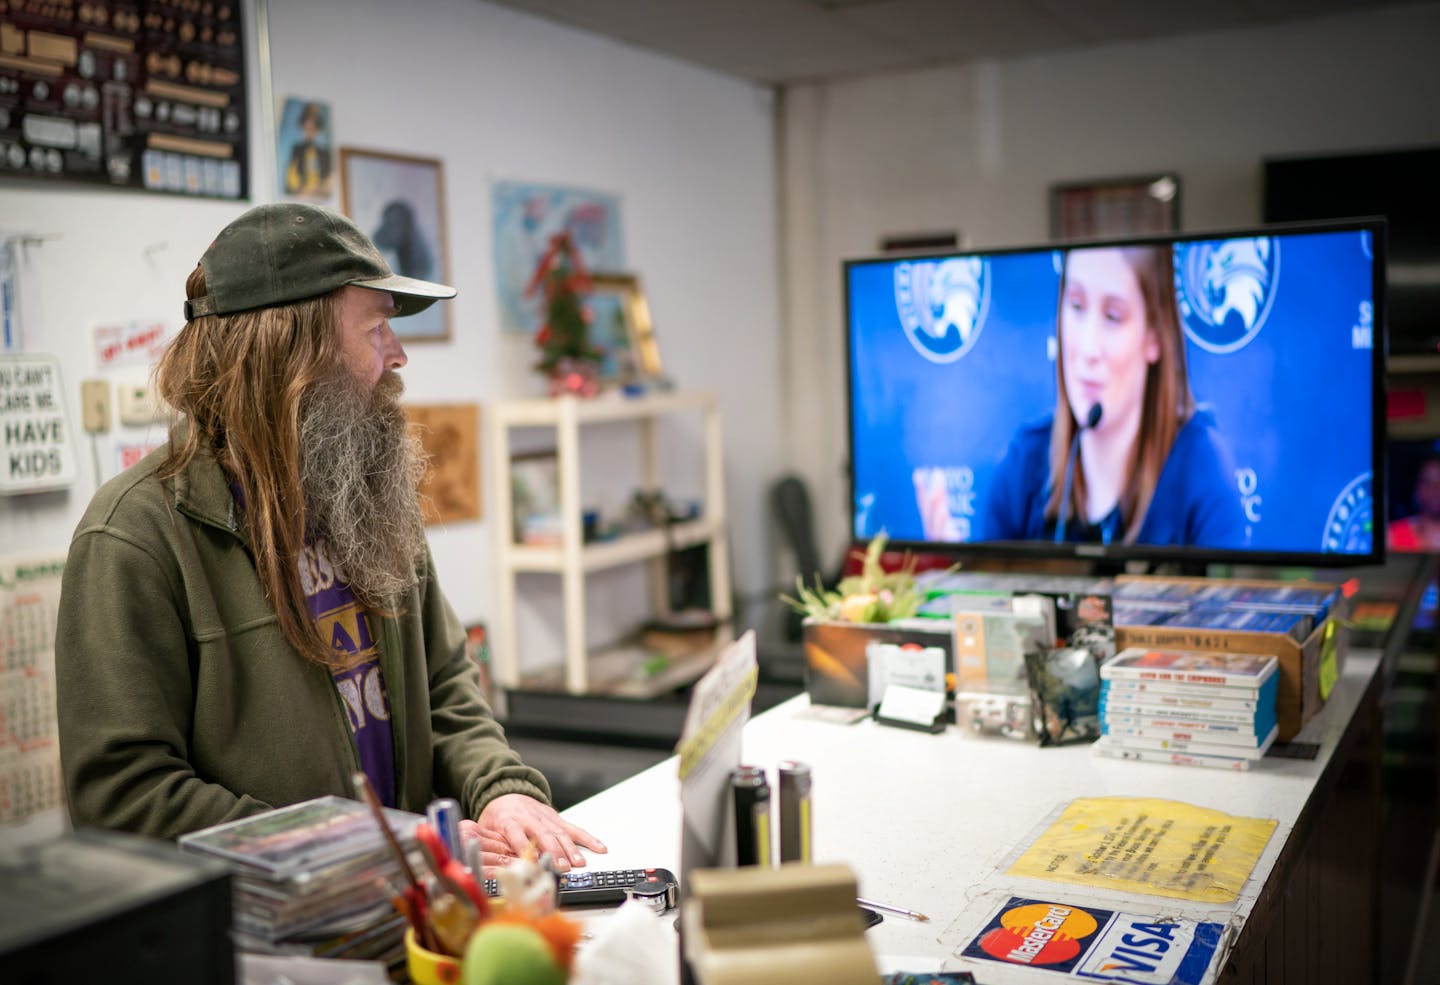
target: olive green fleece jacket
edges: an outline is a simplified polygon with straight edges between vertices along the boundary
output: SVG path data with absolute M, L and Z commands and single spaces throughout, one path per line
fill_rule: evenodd
M 61 763 L 71 819 L 76 826 L 101 826 L 168 838 L 245 815 L 327 794 L 354 797 L 352 776 L 361 768 L 346 712 L 328 669 L 299 656 L 283 637 L 256 574 L 240 510 L 214 457 L 199 455 L 183 473 L 162 482 L 155 474 L 167 449 L 163 447 L 100 488 L 75 531 L 63 576 L 55 649 Z M 398 807 L 419 812 L 435 796 L 454 796 L 472 819 L 496 795 L 519 792 L 549 803 L 548 783 L 509 748 L 481 693 L 477 669 L 464 652 L 462 628 L 437 583 L 428 551 L 416 587 L 407 594 L 396 618 L 378 618 L 381 668 L 391 707 Z

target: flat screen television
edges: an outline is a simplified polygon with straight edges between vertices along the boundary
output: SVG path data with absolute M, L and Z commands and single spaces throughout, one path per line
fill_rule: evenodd
M 843 267 L 848 374 L 851 534 L 862 541 L 883 531 L 896 547 L 974 555 L 1017 554 L 1050 557 L 1326 567 L 1377 563 L 1384 559 L 1384 471 L 1385 223 L 1375 218 L 995 250 L 848 260 Z

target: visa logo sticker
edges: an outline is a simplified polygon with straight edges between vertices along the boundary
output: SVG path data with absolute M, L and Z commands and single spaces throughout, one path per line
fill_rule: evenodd
M 1183 920 L 1163 920 L 1157 917 L 1122 912 L 1116 914 L 1089 948 L 1074 971 L 1075 977 L 1136 985 L 1197 985 L 1205 980 L 1207 970 L 1213 962 L 1223 937 L 1224 925 Z

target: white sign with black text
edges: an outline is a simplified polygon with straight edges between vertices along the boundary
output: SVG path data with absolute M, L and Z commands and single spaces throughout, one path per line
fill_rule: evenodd
M 0 494 L 6 495 L 54 490 L 72 485 L 77 477 L 76 451 L 61 383 L 58 358 L 48 355 L 0 356 Z

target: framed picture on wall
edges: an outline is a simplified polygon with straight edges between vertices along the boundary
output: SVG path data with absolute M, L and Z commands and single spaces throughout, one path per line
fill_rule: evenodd
M 600 378 L 611 383 L 628 383 L 661 378 L 661 364 L 647 301 L 636 274 L 595 273 L 590 276 L 592 290 L 587 300 L 592 314 L 590 339 L 606 353 L 600 367 Z
M 1156 174 L 1146 176 L 1108 179 L 1052 185 L 1050 193 L 1051 237 L 1060 240 L 1089 239 L 1171 232 L 1179 229 L 1180 180 L 1176 174 Z
M 283 197 L 330 205 L 334 197 L 334 148 L 331 107 L 327 102 L 292 97 L 285 100 L 281 109 L 277 137 L 277 174 L 279 181 L 279 193 Z
M 342 210 L 371 237 L 396 274 L 444 283 L 449 282 L 442 163 L 439 159 L 414 157 L 346 147 L 340 147 Z M 392 328 L 403 341 L 447 341 L 450 334 L 450 305 L 441 301 L 416 314 L 393 320 Z
M 585 270 L 623 270 L 625 266 L 620 199 L 617 194 L 580 188 L 536 184 L 502 180 L 491 187 L 492 249 L 502 331 L 533 335 L 543 322 L 543 300 L 537 292 L 527 292 L 539 262 L 549 248 L 553 234 L 568 232 Z
M 515 543 L 537 546 L 555 546 L 560 543 L 561 531 L 558 455 L 553 449 L 514 455 L 510 463 L 510 478 L 512 509 L 512 535 Z
M 473 404 L 420 405 L 405 404 L 404 411 L 429 457 L 429 467 L 420 487 L 423 514 L 426 525 L 455 521 L 478 520 L 482 517 L 479 475 L 479 405 Z

